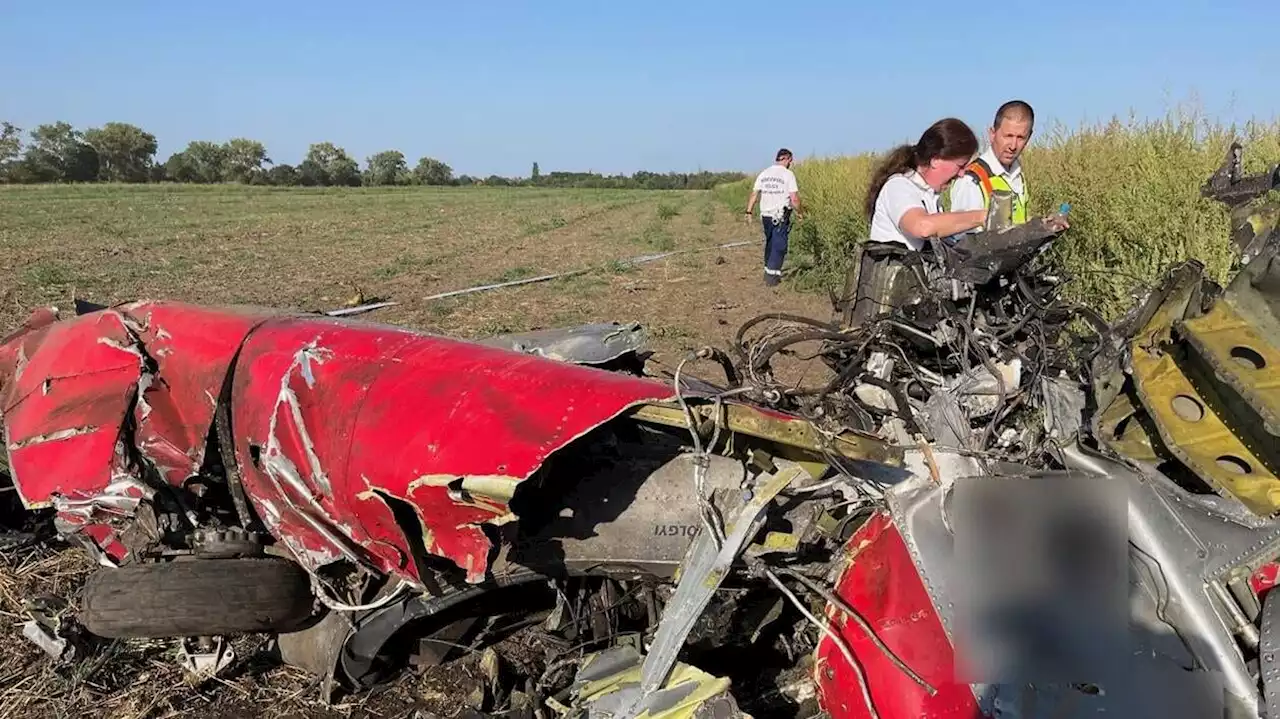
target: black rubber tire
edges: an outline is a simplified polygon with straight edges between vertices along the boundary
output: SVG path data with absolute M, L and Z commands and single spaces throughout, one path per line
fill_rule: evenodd
M 136 565 L 97 570 L 86 583 L 81 594 L 80 623 L 93 634 L 107 638 L 159 638 L 292 631 L 301 625 L 313 614 L 314 600 L 308 574 L 293 561 L 274 557 L 207 559 Z

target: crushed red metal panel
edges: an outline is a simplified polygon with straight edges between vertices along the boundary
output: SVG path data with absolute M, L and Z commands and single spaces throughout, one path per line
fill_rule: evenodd
M 279 536 L 288 538 L 300 561 L 313 568 L 343 556 L 411 580 L 419 579 L 407 533 L 429 553 L 453 561 L 473 583 L 485 579 L 491 545 L 480 525 L 505 521 L 510 493 L 555 451 L 636 404 L 670 398 L 671 388 L 661 383 L 401 329 L 318 318 L 273 320 L 260 327 L 245 343 L 234 374 L 232 421 L 243 479 L 258 512 Z M 388 502 L 404 502 L 416 515 L 420 528 L 398 525 Z
M 3 412 L 6 442 L 12 474 L 24 505 L 29 508 L 48 507 L 54 495 L 89 496 L 108 486 L 118 465 L 117 444 L 127 414 L 133 402 L 142 368 L 136 345 L 119 314 L 105 313 L 66 321 L 40 322 L 35 328 L 11 336 L 3 351 L 8 364 L 3 391 Z
M 178 486 L 200 469 L 217 402 L 226 374 L 243 338 L 266 316 L 266 310 L 210 309 L 179 303 L 138 302 L 62 320 L 54 310 L 40 310 L 0 348 L 5 380 L 2 396 L 6 443 L 16 487 L 27 508 L 54 506 L 63 529 L 88 541 L 112 561 L 120 562 L 128 553 L 114 525 L 129 518 L 146 493 L 130 450 L 135 450 L 170 483 Z M 133 413 L 133 437 L 123 436 L 131 409 Z
M 110 496 L 98 496 L 87 499 L 55 500 L 55 505 L 58 509 L 57 522 L 60 532 L 71 539 L 76 540 L 103 564 L 111 566 L 121 564 L 130 552 L 122 537 L 122 530 L 117 525 L 130 518 L 140 500 L 147 494 L 138 487 L 109 487 Z
M 245 337 L 266 318 L 281 313 L 255 308 L 205 308 L 181 303 L 159 302 L 138 302 L 118 308 L 140 340 L 145 353 L 157 363 L 157 376 L 147 383 L 135 409 L 137 433 L 136 444 L 140 452 L 155 465 L 167 482 L 176 486 L 197 473 L 204 459 L 209 431 L 228 370 Z
M 881 510 L 855 532 L 846 546 L 855 554 L 837 583 L 836 593 L 867 620 L 879 637 L 903 662 L 938 690 L 933 696 L 887 658 L 857 624 L 829 605 L 827 614 L 863 668 L 872 702 L 880 716 L 928 719 L 979 719 L 983 716 L 970 685 L 957 681 L 956 654 L 902 537 L 887 513 Z M 834 719 L 869 719 L 857 673 L 831 639 L 824 637 L 818 646 L 815 677 L 823 705 Z
M 89 496 L 105 487 L 122 465 L 116 456 L 116 444 L 131 406 L 135 421 L 134 448 L 155 465 L 164 479 L 177 486 L 199 470 L 223 381 L 242 340 L 266 315 L 266 310 L 208 309 L 180 303 L 139 302 L 60 321 L 49 311 L 37 313 L 22 331 L 12 336 L 4 348 L 5 376 L 12 378 L 4 388 L 4 414 L 8 446 L 27 506 L 46 506 L 53 494 Z M 40 469 L 28 475 L 27 467 Z

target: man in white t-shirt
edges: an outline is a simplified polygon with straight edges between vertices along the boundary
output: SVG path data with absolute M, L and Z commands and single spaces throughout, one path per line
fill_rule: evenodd
M 792 214 L 800 211 L 797 180 L 790 167 L 794 158 L 790 150 L 783 148 L 776 153 L 774 164 L 757 175 L 746 209 L 748 221 L 752 216 L 754 208 L 758 199 L 764 235 L 765 285 L 778 286 L 782 276 L 782 267 L 787 253 Z

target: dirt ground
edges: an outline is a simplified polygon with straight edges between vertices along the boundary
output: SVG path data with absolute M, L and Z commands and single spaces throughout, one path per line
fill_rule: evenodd
M 828 318 L 831 304 L 825 296 L 762 286 L 762 245 L 685 254 L 635 267 L 623 266 L 621 260 L 665 251 L 697 249 L 742 240 L 760 243 L 760 229 L 704 192 L 435 188 L 299 189 L 170 186 L 0 187 L 0 326 L 11 327 L 39 304 L 69 305 L 72 297 L 103 303 L 146 298 L 274 306 L 308 310 L 332 309 L 357 296 L 401 303 L 359 318 L 467 337 L 596 321 L 639 321 L 650 329 L 656 350 L 666 353 L 728 340 L 741 321 L 761 312 L 792 311 Z M 434 301 L 424 299 L 439 292 L 581 268 L 597 269 L 571 278 Z
M 638 321 L 648 328 L 657 366 L 673 368 L 686 351 L 708 344 L 724 347 L 742 321 L 765 312 L 789 312 L 827 320 L 832 312 L 826 296 L 763 286 L 760 229 L 704 192 L 589 191 L 528 189 L 295 189 L 169 186 L 0 187 L 0 326 L 9 331 L 37 306 L 56 305 L 69 312 L 74 298 L 105 304 L 136 299 L 172 299 L 211 304 L 254 304 L 306 310 L 334 309 L 350 301 L 387 299 L 401 303 L 357 318 L 465 337 L 603 321 Z M 239 660 L 233 673 L 200 686 L 185 685 L 171 643 L 116 643 L 72 668 L 55 670 L 42 652 L 21 637 L 24 598 L 71 594 L 91 567 L 80 554 L 33 547 L 0 553 L 0 719 L 41 716 L 190 717 L 398 717 L 456 716 L 462 711 L 451 688 L 472 685 L 478 657 L 468 657 L 445 672 L 417 677 L 333 707 L 322 707 L 310 678 L 302 671 L 271 665 L 257 639 L 237 645 Z M 581 268 L 594 268 L 581 276 L 442 300 L 426 300 L 433 293 Z M 632 267 L 621 260 L 671 250 L 702 250 Z M 703 249 L 743 239 L 752 246 L 722 250 Z

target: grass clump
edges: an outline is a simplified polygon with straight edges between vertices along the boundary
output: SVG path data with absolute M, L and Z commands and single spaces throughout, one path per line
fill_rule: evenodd
M 536 270 L 533 268 L 525 266 L 518 266 L 507 269 L 495 278 L 495 283 L 511 282 L 526 279 L 535 276 Z
M 642 244 L 652 249 L 662 252 L 674 250 L 676 246 L 675 240 L 660 223 L 653 223 L 646 226 L 641 233 L 639 240 Z
M 74 273 L 68 268 L 58 263 L 50 261 L 41 261 L 33 264 L 27 268 L 26 275 L 28 281 L 35 285 L 44 287 L 66 285 L 74 281 Z

